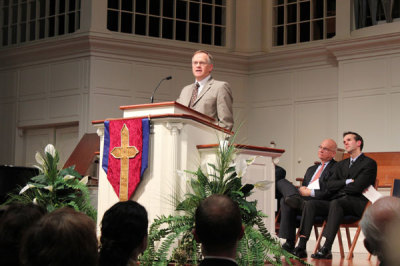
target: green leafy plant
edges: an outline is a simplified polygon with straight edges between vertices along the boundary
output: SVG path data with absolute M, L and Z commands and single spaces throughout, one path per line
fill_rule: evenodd
M 32 203 L 42 206 L 50 212 L 61 207 L 68 206 L 73 208 L 78 211 L 85 213 L 90 217 L 95 220 L 97 215 L 96 211 L 90 203 L 89 191 L 87 185 L 88 177 L 82 177 L 79 173 L 74 170 L 74 166 L 60 170 L 58 169 L 59 155 L 57 151 L 52 144 L 48 144 L 44 151 L 44 157 L 37 151 L 35 158 L 38 164 L 34 166 L 39 169 L 39 175 L 32 177 L 25 187 L 14 193 L 9 194 L 9 199 L 3 204 L 9 204 L 13 202 L 26 203 Z
M 204 167 L 199 166 L 196 172 L 184 171 L 192 176 L 189 182 L 190 192 L 185 195 L 183 200 L 177 201 L 176 210 L 184 214 L 157 217 L 150 227 L 149 234 L 148 248 L 140 259 L 142 265 L 166 265 L 172 261 L 179 265 L 185 265 L 189 264 L 196 265 L 201 257 L 200 246 L 195 240 L 191 232 L 194 227 L 194 217 L 196 208 L 202 200 L 213 194 L 220 194 L 227 195 L 238 203 L 242 214 L 242 219 L 245 226 L 245 233 L 238 245 L 237 258 L 239 265 L 262 265 L 266 262 L 276 265 L 282 265 L 282 256 L 288 264 L 292 265 L 289 259 L 295 259 L 305 263 L 281 248 L 280 242 L 269 233 L 262 219 L 267 216 L 257 209 L 257 202 L 245 199 L 252 193 L 253 188 L 267 189 L 268 182 L 264 181 L 253 184 L 242 184 L 242 179 L 247 167 L 255 160 L 240 161 L 234 162 L 236 151 L 233 141 L 234 137 L 227 141 L 223 141 L 217 150 L 216 163 L 209 163 Z

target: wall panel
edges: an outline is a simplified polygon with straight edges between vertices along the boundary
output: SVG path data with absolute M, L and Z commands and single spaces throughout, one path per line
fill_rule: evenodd
M 13 157 L 14 159 L 14 139 L 16 128 L 15 129 L 16 124 L 15 117 L 15 103 L 0 103 L 0 120 L 2 123 L 2 127 L 0 131 L 0 152 L 0 165 L 5 164 L 14 164 Z
M 39 95 L 42 97 L 47 91 L 47 82 L 46 78 L 49 73 L 47 65 L 40 65 L 38 66 L 34 66 L 22 69 L 20 72 L 20 81 L 19 96 L 35 95 Z
M 75 119 L 76 121 L 81 111 L 81 95 L 72 95 L 70 96 L 52 97 L 49 102 L 50 102 L 49 113 L 49 118 L 51 119 L 64 118 L 70 118 L 71 120 Z
M 126 62 L 102 59 L 96 59 L 92 61 L 93 66 L 92 70 L 95 72 L 92 74 L 94 78 L 93 81 L 94 83 L 92 87 L 99 88 L 103 88 L 115 90 L 130 91 L 133 85 L 132 70 L 132 64 Z
M 266 103 L 270 104 L 277 101 L 287 100 L 291 100 L 293 96 L 292 93 L 292 86 L 293 74 L 290 72 L 279 72 L 275 73 L 270 73 L 263 75 L 251 76 L 250 87 L 252 96 L 250 100 L 254 103 L 261 106 L 265 106 Z
M 50 65 L 50 91 L 55 92 L 61 92 L 63 91 L 70 92 L 74 90 L 79 90 L 81 86 L 81 79 L 82 65 L 80 61 L 69 61 L 61 63 Z
M 41 120 L 45 123 L 45 120 L 48 116 L 48 103 L 46 98 L 38 98 L 40 99 L 36 99 L 25 101 L 20 101 L 18 104 L 19 113 L 18 114 L 18 121 L 21 123 L 32 123 L 34 124 Z
M 13 98 L 17 96 L 17 72 L 15 71 L 3 71 L 5 72 L 0 72 L 0 84 L 1 88 L 0 99 L 8 99 Z
M 375 152 L 388 150 L 389 146 L 387 142 L 378 141 L 388 138 L 388 123 L 392 123 L 388 119 L 388 103 L 384 94 L 380 95 L 353 97 L 342 99 L 342 108 L 340 116 L 340 124 L 339 133 L 343 133 L 345 131 L 354 131 L 360 134 L 364 138 L 365 142 L 364 151 L 373 151 Z
M 330 101 L 320 101 L 296 104 L 295 109 L 295 126 L 294 137 L 295 141 L 294 148 L 294 172 L 297 177 L 302 177 L 309 166 L 313 165 L 314 161 L 319 160 L 317 155 L 318 149 L 317 148 L 321 141 L 327 138 L 331 138 L 338 142 L 338 146 L 342 140 L 336 138 L 337 134 L 338 119 L 337 118 L 337 100 L 332 100 Z
M 344 63 L 342 68 L 343 78 L 343 92 L 353 92 L 364 93 L 369 90 L 381 90 L 386 87 L 387 73 L 387 61 L 383 58 L 374 58 L 367 60 L 356 60 Z
M 296 72 L 296 80 L 295 101 L 319 98 L 324 98 L 337 97 L 337 86 L 338 82 L 337 77 L 337 68 L 333 67 L 327 68 L 318 68 L 302 70 Z

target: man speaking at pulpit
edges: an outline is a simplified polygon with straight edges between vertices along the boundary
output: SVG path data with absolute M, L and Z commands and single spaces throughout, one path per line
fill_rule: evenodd
M 195 52 L 192 58 L 192 71 L 196 81 L 192 84 L 185 86 L 182 90 L 177 102 L 217 120 L 218 125 L 229 130 L 232 130 L 233 124 L 233 112 L 232 107 L 233 99 L 230 85 L 226 82 L 216 80 L 212 78 L 211 73 L 213 69 L 214 62 L 211 54 L 202 50 L 200 50 Z

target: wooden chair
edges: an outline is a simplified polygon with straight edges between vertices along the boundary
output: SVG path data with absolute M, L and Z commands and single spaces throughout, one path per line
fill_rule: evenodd
M 400 197 L 400 179 L 393 179 L 393 183 L 391 189 L 391 196 L 398 197 Z
M 324 217 L 319 217 L 319 216 L 315 218 L 314 225 L 314 231 L 316 239 L 319 237 L 319 233 L 318 228 L 321 227 L 322 227 L 324 221 Z M 298 237 L 299 239 L 300 231 L 301 215 L 297 215 L 296 218 L 296 227 L 297 229 L 295 243 L 297 243 Z M 276 235 L 278 235 L 280 228 L 280 208 L 275 218 L 275 231 Z
M 348 260 L 352 258 L 354 250 L 360 234 L 361 232 L 361 228 L 359 224 L 363 215 L 361 217 L 361 218 L 355 216 L 349 215 L 345 216 L 343 220 L 337 233 L 338 240 L 340 253 L 342 258 L 344 258 L 344 252 L 342 239 L 341 232 L 340 228 L 345 228 L 346 235 L 349 251 L 349 252 L 346 259 Z M 322 236 L 322 232 L 317 240 L 316 248 L 315 246 L 314 253 L 318 251 L 320 244 Z M 350 230 L 350 228 L 357 228 L 356 232 L 353 238 L 354 239 L 351 239 Z M 364 214 L 365 210 L 371 205 L 371 202 L 368 202 L 364 209 L 363 214 Z M 322 226 L 322 230 L 321 233 L 324 229 L 326 224 L 326 220 L 325 220 Z M 378 184 L 378 179 L 377 179 L 374 186 L 376 190 Z

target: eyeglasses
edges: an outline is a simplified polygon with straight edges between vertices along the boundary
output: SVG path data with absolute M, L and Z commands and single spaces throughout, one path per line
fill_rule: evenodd
M 202 61 L 192 61 L 192 65 L 196 66 L 197 65 L 204 66 L 208 64 L 208 62 Z
M 321 151 L 321 149 L 325 152 L 332 151 L 332 150 L 325 147 L 322 147 L 320 144 L 318 147 Z

